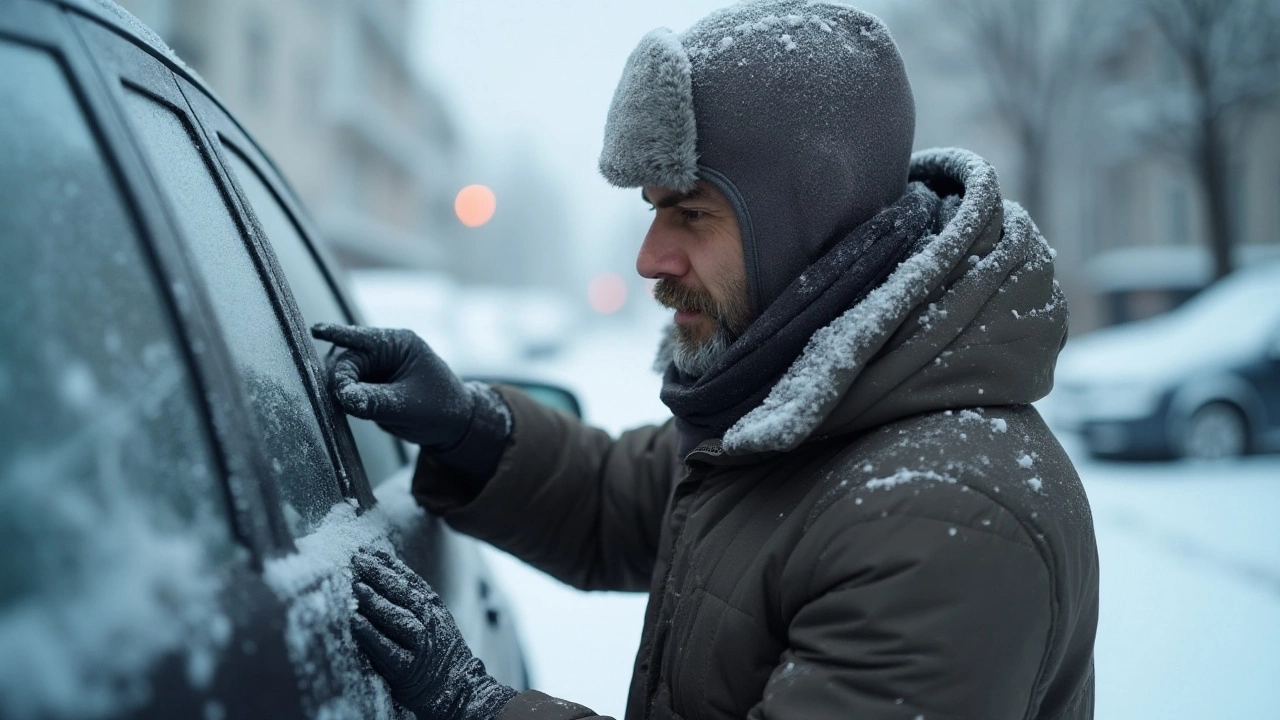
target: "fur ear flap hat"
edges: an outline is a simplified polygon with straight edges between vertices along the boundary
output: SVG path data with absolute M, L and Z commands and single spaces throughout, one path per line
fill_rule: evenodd
M 661 186 L 687 192 L 699 179 L 713 185 L 732 202 L 742 234 L 750 295 L 757 315 L 827 249 L 905 192 L 914 128 L 914 101 L 901 57 L 886 27 L 878 18 L 845 5 L 809 0 L 765 0 L 741 3 L 709 15 L 680 36 L 662 28 L 645 35 L 628 60 L 608 114 L 599 169 L 607 180 L 618 187 Z

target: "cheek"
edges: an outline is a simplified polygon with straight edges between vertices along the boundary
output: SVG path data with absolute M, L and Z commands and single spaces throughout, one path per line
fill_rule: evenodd
M 722 302 L 730 299 L 728 295 L 736 295 L 738 290 L 746 286 L 745 262 L 741 241 L 737 234 L 723 230 L 716 239 L 714 258 L 714 272 Z

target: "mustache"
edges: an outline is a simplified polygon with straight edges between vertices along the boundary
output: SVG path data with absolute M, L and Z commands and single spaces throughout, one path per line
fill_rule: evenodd
M 719 319 L 721 309 L 709 292 L 684 286 L 677 282 L 667 279 L 660 279 L 653 288 L 653 296 L 658 303 L 672 310 L 700 312 Z

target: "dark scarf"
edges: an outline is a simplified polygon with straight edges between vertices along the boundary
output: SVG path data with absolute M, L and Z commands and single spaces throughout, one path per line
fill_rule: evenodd
M 856 304 L 885 279 L 931 229 L 940 204 L 937 195 L 919 183 L 912 183 L 899 200 L 853 230 L 810 266 L 747 329 L 710 371 L 698 378 L 690 378 L 668 363 L 660 396 L 676 418 L 682 457 L 707 439 L 720 437 L 744 415 L 759 405 L 805 347 L 812 335 Z

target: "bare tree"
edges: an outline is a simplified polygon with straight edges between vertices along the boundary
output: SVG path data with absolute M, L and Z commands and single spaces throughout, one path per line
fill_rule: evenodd
M 1017 187 L 1020 202 L 1042 223 L 1047 216 L 1050 163 L 1049 151 L 1051 135 L 1074 83 L 1089 67 L 1099 46 L 1099 0 L 935 0 L 934 7 L 956 22 L 970 51 L 977 57 L 997 116 L 1011 129 L 1018 148 Z
M 1280 3 L 1275 0 L 1134 0 L 1135 8 L 1152 23 L 1181 66 L 1180 78 L 1148 95 L 1146 111 L 1132 115 L 1141 119 L 1138 134 L 1151 147 L 1172 151 L 1185 159 L 1204 198 L 1215 278 L 1222 278 L 1232 270 L 1232 249 L 1241 219 L 1233 217 L 1230 193 L 1239 191 L 1231 170 L 1234 138 L 1243 137 L 1242 126 L 1254 112 L 1280 98 Z

